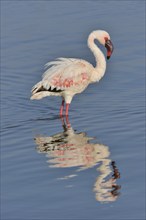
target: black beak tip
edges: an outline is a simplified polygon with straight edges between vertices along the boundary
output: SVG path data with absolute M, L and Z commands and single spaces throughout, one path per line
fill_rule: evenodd
M 107 60 L 111 59 L 110 58 L 110 56 L 107 56 Z

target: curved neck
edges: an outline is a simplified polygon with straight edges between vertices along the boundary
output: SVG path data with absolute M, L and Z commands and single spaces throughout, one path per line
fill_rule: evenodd
M 94 42 L 95 39 L 99 40 L 98 39 L 94 34 L 93 32 L 89 35 L 88 40 L 88 46 L 93 53 L 95 57 L 96 62 L 95 73 L 97 76 L 97 80 L 100 80 L 103 76 L 105 72 L 106 68 L 106 61 L 104 56 L 102 52 Z

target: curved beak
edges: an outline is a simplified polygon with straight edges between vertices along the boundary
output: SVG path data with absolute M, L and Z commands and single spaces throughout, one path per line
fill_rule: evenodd
M 107 59 L 109 59 L 114 49 L 114 47 L 111 41 L 111 40 L 108 39 L 107 41 L 106 39 L 105 46 L 107 50 Z

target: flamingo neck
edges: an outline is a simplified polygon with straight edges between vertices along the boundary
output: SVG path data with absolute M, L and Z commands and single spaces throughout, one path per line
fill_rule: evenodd
M 98 81 L 104 76 L 106 68 L 106 61 L 104 56 L 102 52 L 94 42 L 95 38 L 96 39 L 98 40 L 97 36 L 95 36 L 93 32 L 89 35 L 88 40 L 88 46 L 93 53 L 95 57 L 96 63 L 95 71 L 94 72 L 93 77 L 93 81 Z

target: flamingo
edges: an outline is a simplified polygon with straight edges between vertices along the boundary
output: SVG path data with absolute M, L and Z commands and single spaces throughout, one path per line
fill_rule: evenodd
M 109 59 L 113 51 L 113 45 L 110 39 L 110 35 L 106 31 L 102 30 L 96 30 L 92 31 L 88 37 L 88 41 L 87 41 L 89 49 L 93 52 L 96 61 L 96 65 L 95 67 L 87 61 L 81 59 L 69 58 L 59 58 L 54 61 L 48 62 L 46 65 L 47 70 L 43 73 L 42 80 L 33 86 L 31 91 L 32 93 L 31 100 L 36 99 L 41 99 L 47 96 L 62 96 L 62 103 L 60 109 L 60 116 L 62 116 L 64 109 L 64 103 L 66 103 L 66 107 L 65 116 L 68 116 L 69 108 L 71 102 L 74 96 L 75 95 L 84 91 L 90 83 L 94 83 L 97 82 L 104 76 L 106 68 L 106 61 L 104 55 L 97 45 L 93 42 L 98 39 L 98 42 L 106 47 L 107 51 L 107 59 Z

